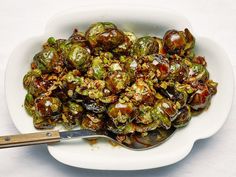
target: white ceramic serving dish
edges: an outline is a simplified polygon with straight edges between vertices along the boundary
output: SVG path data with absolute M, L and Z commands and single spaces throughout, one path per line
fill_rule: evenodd
M 65 38 L 69 37 L 74 28 L 84 31 L 90 24 L 99 21 L 109 21 L 113 22 L 122 29 L 135 32 L 136 34 L 147 35 L 154 35 L 163 36 L 164 32 L 170 29 L 174 29 L 182 30 L 187 27 L 195 34 L 196 38 L 196 53 L 206 57 L 211 78 L 219 83 L 217 95 L 212 99 L 212 103 L 209 109 L 205 112 L 198 116 L 193 118 L 188 126 L 178 131 L 165 143 L 158 147 L 144 151 L 132 151 L 119 147 L 112 147 L 109 143 L 101 142 L 93 146 L 82 140 L 76 140 L 69 142 L 65 142 L 53 145 L 48 145 L 49 153 L 56 159 L 61 162 L 72 166 L 91 169 L 114 170 L 133 170 L 154 168 L 172 164 L 184 158 L 190 151 L 195 141 L 209 137 L 216 133 L 221 127 L 225 121 L 229 113 L 233 97 L 234 83 L 232 68 L 227 55 L 222 48 L 210 39 L 197 36 L 192 29 L 189 23 L 184 17 L 172 12 L 164 11 L 149 7 L 135 7 L 135 8 L 119 6 L 99 7 L 93 7 L 81 7 L 76 10 L 67 11 L 57 15 L 50 20 L 43 35 L 34 37 L 23 42 L 17 46 L 10 57 L 6 72 L 5 83 L 6 98 L 10 114 L 13 121 L 20 133 L 26 133 L 38 131 L 33 126 L 31 117 L 27 115 L 24 109 L 23 104 L 26 91 L 23 87 L 22 82 L 23 77 L 30 68 L 30 64 L 35 53 L 41 49 L 41 45 L 46 41 L 49 36 L 54 36 L 60 38 Z

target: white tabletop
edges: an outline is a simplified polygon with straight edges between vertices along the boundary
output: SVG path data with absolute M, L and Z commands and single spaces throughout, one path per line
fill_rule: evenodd
M 124 172 L 116 171 L 101 171 L 81 169 L 72 167 L 62 164 L 49 155 L 46 146 L 43 145 L 0 150 L 0 177 L 25 177 L 32 176 L 37 177 L 44 176 L 52 177 L 97 176 L 116 177 L 120 176 L 124 177 L 133 176 L 139 177 L 143 176 L 182 177 L 197 177 L 201 176 L 228 177 L 236 177 L 236 118 L 236 110 L 232 110 L 228 119 L 222 128 L 217 134 L 210 138 L 196 142 L 190 154 L 183 160 L 175 164 L 161 168 L 149 170 Z M 100 0 L 88 0 L 84 1 L 80 0 L 39 0 L 35 1 L 29 0 L 0 0 L 0 101 L 0 135 L 18 133 L 13 124 L 9 115 L 4 97 L 4 72 L 8 58 L 15 46 L 22 41 L 30 37 L 43 33 L 44 27 L 48 19 L 56 13 L 71 8 L 79 7 L 91 3 L 101 4 L 102 2 L 111 4 L 120 3 L 127 3 L 126 1 L 116 0 L 98 1 Z M 206 36 L 221 44 L 227 52 L 236 72 L 236 1 L 232 0 L 199 0 L 195 1 L 185 0 L 177 0 L 173 1 L 159 0 L 152 1 L 145 0 L 146 4 L 154 6 L 158 8 L 170 8 L 185 15 L 191 23 L 197 35 Z M 133 1 L 129 0 L 129 4 L 137 4 L 141 2 L 137 1 Z M 233 107 L 236 106 L 235 100 Z

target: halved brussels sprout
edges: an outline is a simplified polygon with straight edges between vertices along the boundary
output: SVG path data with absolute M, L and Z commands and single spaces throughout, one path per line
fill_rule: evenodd
M 136 35 L 135 37 L 134 33 L 128 32 L 124 32 L 124 42 L 117 47 L 113 50 L 114 53 L 119 54 L 129 55 L 131 52 L 132 45 L 134 44 L 136 40 Z
M 153 122 L 153 120 L 151 114 L 152 107 L 151 106 L 147 106 L 142 104 L 142 105 L 139 106 L 139 114 L 137 118 L 136 117 L 136 122 L 138 123 L 147 124 L 151 124 L 149 123 Z
M 153 108 L 152 112 L 151 112 L 153 120 L 160 120 L 163 127 L 163 128 L 168 129 L 171 127 L 171 121 L 176 114 L 177 112 L 177 110 L 174 103 L 171 101 L 167 99 L 160 99 L 162 100 L 158 100 Z
M 37 97 L 43 93 L 47 92 L 47 90 L 52 84 L 52 82 L 46 79 L 49 79 L 44 77 L 44 79 L 42 78 L 41 71 L 38 69 L 36 69 L 29 72 L 24 76 L 23 81 L 24 87 L 27 89 L 28 93 L 32 94 L 33 96 Z
M 28 90 L 31 84 L 34 80 L 35 78 L 40 77 L 42 73 L 41 74 L 41 70 L 37 69 L 35 69 L 30 71 L 24 76 L 23 81 L 24 88 Z
M 86 70 L 86 69 L 88 66 L 89 61 L 90 59 L 90 55 L 87 49 L 77 44 L 73 44 L 70 49 L 67 55 L 66 61 L 73 67 L 77 69 Z
M 198 57 L 194 57 L 192 60 L 193 63 L 199 64 L 205 67 L 206 67 L 207 64 L 205 58 L 201 56 L 196 56 Z
M 161 120 L 159 119 L 157 119 L 148 124 L 143 124 L 141 123 L 135 124 L 135 131 L 141 133 L 149 133 L 147 132 L 152 131 L 163 126 L 163 124 Z
M 164 97 L 168 98 L 173 101 L 177 103 L 182 107 L 186 104 L 188 96 L 187 92 L 186 91 L 182 89 L 182 90 L 177 88 L 174 86 L 167 86 L 167 88 L 166 89 L 162 88 L 159 88 L 158 90 Z
M 96 47 L 100 47 L 104 50 L 110 50 L 115 48 L 124 42 L 124 33 L 118 29 L 117 28 L 113 23 L 107 22 L 97 22 L 99 23 L 92 24 L 86 32 L 85 35 L 86 38 L 89 42 L 92 48 Z
M 183 32 L 182 32 L 175 30 L 170 30 L 166 32 L 163 38 L 164 43 L 164 47 L 167 52 L 171 54 L 181 54 L 182 50 L 185 48 L 186 44 L 186 40 Z
M 69 101 L 67 105 L 68 105 L 69 111 L 72 115 L 82 114 L 83 110 L 83 108 L 80 104 L 73 102 Z
M 50 119 L 46 119 L 42 117 L 40 117 L 40 116 L 36 114 L 36 115 L 33 116 L 33 123 L 35 128 L 38 129 L 43 129 L 41 130 L 46 129 L 51 129 L 55 127 L 56 126 L 56 122 L 54 121 L 49 120 L 51 121 L 48 120 Z
M 214 80 L 209 80 L 205 82 L 207 83 L 206 84 L 211 94 L 211 95 L 215 95 L 217 93 L 217 89 L 218 83 L 213 81 Z
M 120 124 L 126 124 L 129 120 L 133 118 L 134 108 L 135 110 L 133 103 L 120 103 L 118 102 L 114 104 L 111 104 L 108 108 L 107 112 L 109 116 L 112 120 L 117 127 Z
M 90 113 L 86 113 L 84 117 L 83 116 L 82 124 L 82 128 L 88 129 L 96 131 L 103 129 L 104 123 L 103 118 L 102 116 L 104 115 L 98 115 Z
M 191 67 L 189 69 L 188 77 L 189 77 L 187 82 L 192 83 L 193 83 L 197 81 L 205 82 L 205 81 L 209 79 L 209 73 L 205 66 L 199 64 L 193 63 Z
M 129 134 L 134 133 L 136 129 L 136 125 L 132 123 L 128 123 L 128 122 L 124 124 L 115 125 L 113 122 L 109 121 L 107 124 L 107 130 L 108 130 L 118 135 L 125 135 Z
M 163 38 L 164 45 L 164 49 L 170 54 L 177 54 L 181 56 L 183 56 L 187 53 L 193 48 L 195 44 L 195 40 L 193 36 L 188 29 L 183 30 L 185 31 L 170 30 L 166 32 Z
M 174 121 L 172 123 L 174 127 L 178 128 L 183 127 L 187 125 L 191 119 L 191 110 L 189 106 L 187 105 L 185 105 L 182 109 L 181 108 L 175 117 Z
M 128 73 L 120 71 L 115 71 L 115 72 L 110 75 L 110 76 L 106 78 L 106 85 L 108 89 L 112 92 L 116 94 L 122 90 L 124 90 L 130 83 L 130 77 Z
M 152 117 L 154 120 L 154 121 L 159 120 L 162 127 L 166 129 L 169 129 L 171 126 L 171 121 L 167 115 L 163 112 L 159 105 L 156 105 L 153 109 L 151 113 Z
M 96 79 L 104 79 L 106 76 L 106 71 L 104 67 L 103 61 L 98 57 L 97 57 L 93 59 L 92 62 L 93 77 Z
M 78 103 L 70 101 L 68 102 L 62 106 L 63 108 L 61 112 L 62 112 L 61 117 L 62 125 L 67 129 L 72 129 L 80 125 L 82 120 L 83 111 L 83 107 Z
M 155 73 L 156 75 L 159 80 L 163 80 L 167 78 L 169 74 L 170 70 L 169 60 L 163 55 L 157 54 L 151 54 L 153 55 L 149 55 L 148 54 L 147 59 L 152 62 L 153 67 L 154 65 Z
M 146 37 L 142 37 L 138 39 L 137 40 L 134 44 L 132 50 L 132 55 L 137 55 L 135 56 L 141 57 L 143 56 L 152 54 L 160 52 L 159 51 L 159 44 L 155 38 L 150 36 L 144 36 Z
M 126 88 L 125 93 L 126 96 L 136 105 L 142 104 L 144 103 L 148 105 L 153 105 L 155 101 L 155 93 L 156 93 L 154 89 L 145 82 L 144 81 L 143 79 L 137 79 L 135 83 L 131 86 Z
M 155 37 L 155 38 L 159 45 L 159 50 L 158 54 L 160 54 L 165 55 L 166 53 L 164 49 L 163 39 Z
M 196 110 L 200 110 L 205 108 L 209 105 L 209 101 L 211 97 L 211 94 L 207 86 L 202 84 L 200 85 L 198 85 L 197 90 L 196 92 L 192 94 L 189 100 L 189 105 L 190 105 L 192 109 Z
M 110 95 L 108 96 L 104 96 L 98 99 L 102 102 L 105 103 L 113 103 L 117 101 L 118 100 L 118 96 L 116 95 Z
M 85 35 L 81 32 L 80 32 L 76 29 L 74 29 L 73 34 L 69 37 L 69 41 L 73 43 L 79 44 L 83 47 L 85 47 L 87 42 L 86 41 Z
M 180 61 L 176 60 L 171 60 L 170 63 L 170 70 L 168 78 L 168 80 L 176 81 L 181 83 L 185 81 L 186 79 L 187 81 L 189 69 L 187 66 L 187 65 Z
M 55 97 L 43 96 L 35 99 L 35 108 L 36 114 L 37 114 L 41 117 L 49 117 L 49 119 L 54 118 L 50 116 L 55 116 L 59 114 L 60 114 L 61 110 L 62 103 L 61 102 L 58 98 Z
M 25 97 L 24 106 L 27 112 L 30 116 L 33 116 L 35 113 L 34 100 L 33 95 L 32 95 L 29 93 L 27 93 Z
M 45 48 L 40 52 L 35 55 L 33 59 L 33 64 L 36 65 L 37 69 L 41 70 L 44 73 L 52 72 L 54 65 L 55 64 L 56 64 L 59 59 L 59 57 L 55 49 L 51 47 L 47 47 L 49 48 Z

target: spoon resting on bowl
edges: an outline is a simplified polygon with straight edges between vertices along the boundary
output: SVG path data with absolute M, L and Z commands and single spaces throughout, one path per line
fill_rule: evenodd
M 113 141 L 125 148 L 132 150 L 146 150 L 157 146 L 163 143 L 175 132 L 176 128 L 172 127 L 168 130 L 162 129 L 157 129 L 148 133 L 148 135 L 144 136 L 141 134 L 134 135 L 130 135 L 128 141 L 120 141 L 115 137 L 118 135 L 108 131 L 93 131 L 86 129 L 77 130 L 65 131 L 60 132 L 56 130 L 33 133 L 13 135 L 4 136 L 0 136 L 0 149 L 5 148 L 34 145 L 41 144 L 59 143 L 62 141 L 78 138 L 90 139 L 91 138 L 105 138 Z

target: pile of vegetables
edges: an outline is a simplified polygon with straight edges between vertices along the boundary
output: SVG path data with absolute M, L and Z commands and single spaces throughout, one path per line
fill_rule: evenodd
M 194 52 L 195 39 L 188 29 L 184 29 L 184 31 L 170 30 L 166 32 L 163 38 L 152 36 L 144 36 L 137 38 L 134 33 L 120 30 L 115 24 L 108 22 L 98 22 L 90 26 L 84 34 L 76 29 L 68 39 L 57 39 L 50 37 L 44 45 L 41 51 L 34 56 L 31 65 L 31 70 L 24 76 L 23 81 L 24 87 L 27 91 L 24 104 L 26 110 L 33 118 L 33 122 L 36 129 L 51 129 L 59 124 L 63 125 L 66 129 L 72 129 L 76 127 L 97 131 L 104 130 L 117 134 L 117 139 L 124 141 L 124 137 L 135 134 L 141 134 L 145 137 L 150 132 L 157 129 L 169 129 L 173 127 L 179 128 L 187 125 L 191 119 L 192 115 L 200 112 L 209 106 L 210 101 L 212 97 L 217 91 L 217 83 L 209 79 L 209 73 L 206 67 L 207 65 L 205 58 L 201 56 L 196 56 Z

